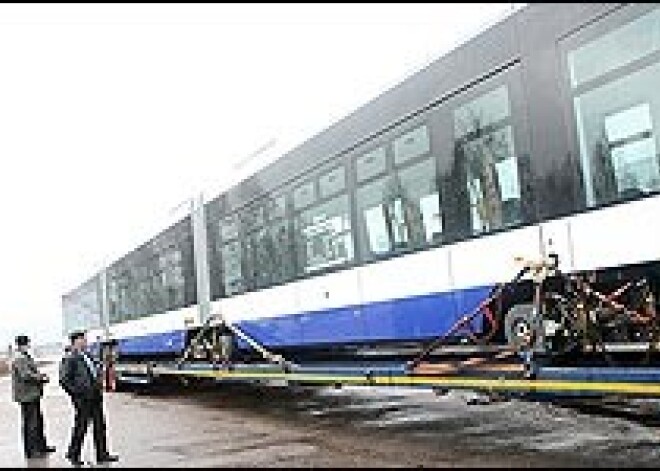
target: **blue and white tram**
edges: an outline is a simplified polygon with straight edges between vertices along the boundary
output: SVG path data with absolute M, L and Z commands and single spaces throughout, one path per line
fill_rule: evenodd
M 552 6 L 537 4 L 522 9 L 360 109 L 206 205 L 205 210 L 211 312 L 218 312 L 265 347 L 293 352 L 338 348 L 420 343 L 445 334 L 461 316 L 475 308 L 497 284 L 507 281 L 520 269 L 515 258 L 538 259 L 555 252 L 564 272 L 589 272 L 616 281 L 632 274 L 648 278 L 657 296 L 660 283 L 660 245 L 657 238 L 660 210 L 660 88 L 660 9 L 655 5 L 600 4 Z M 105 274 L 108 312 L 89 335 L 115 338 L 121 356 L 181 355 L 195 328 L 200 327 L 191 218 L 187 218 L 108 268 Z M 488 328 L 484 316 L 476 316 L 469 329 L 478 335 Z M 65 317 L 72 296 L 65 297 Z

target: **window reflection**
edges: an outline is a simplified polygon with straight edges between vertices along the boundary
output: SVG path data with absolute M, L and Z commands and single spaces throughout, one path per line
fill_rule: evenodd
M 63 314 L 64 328 L 66 332 L 71 332 L 75 330 L 85 330 L 101 326 L 101 287 L 99 277 L 94 277 L 75 290 L 63 298 Z
M 271 283 L 280 283 L 290 279 L 293 275 L 292 247 L 291 247 L 289 226 L 287 220 L 281 220 L 270 224 L 267 230 L 268 231 L 269 263 L 269 271 L 271 275 Z
M 641 58 L 652 58 L 660 48 L 660 9 L 656 8 L 648 13 L 568 52 L 567 59 L 574 96 L 573 100 L 579 143 L 581 168 L 587 206 L 591 207 L 660 190 L 660 165 L 656 132 L 653 125 L 660 119 L 660 97 L 657 90 L 660 79 L 660 64 L 656 61 L 645 67 L 624 75 L 619 72 L 623 66 L 628 66 Z M 609 81 L 601 80 L 598 87 L 592 79 L 605 76 Z
M 184 226 L 190 227 L 185 223 L 169 230 L 127 256 L 108 269 L 107 276 L 108 316 L 111 324 L 180 308 L 186 304 L 186 262 L 191 260 L 185 253 L 185 245 L 191 242 L 181 232 Z
M 343 166 L 341 166 L 327 173 L 319 178 L 319 196 L 322 198 L 326 198 L 342 191 L 345 189 L 345 170 Z
M 310 181 L 300 186 L 293 191 L 293 203 L 294 209 L 301 209 L 313 203 L 315 199 L 314 181 Z
M 348 195 L 342 195 L 303 212 L 295 217 L 295 234 L 298 268 L 300 273 L 309 273 L 348 262 L 353 259 L 354 255 L 352 239 Z
M 292 273 L 292 266 L 290 260 L 290 249 L 288 225 L 284 220 L 267 225 L 248 235 L 245 244 L 245 264 L 250 270 L 250 276 L 253 287 L 258 289 L 267 287 L 288 280 Z
M 221 249 L 221 256 L 223 272 L 223 282 L 226 295 L 229 295 L 244 291 L 245 287 L 241 263 L 241 246 L 239 240 L 234 240 L 223 245 Z
M 578 131 L 582 169 L 587 206 L 605 204 L 619 199 L 643 195 L 660 189 L 660 172 L 657 137 L 653 125 L 660 117 L 660 101 L 657 90 L 660 77 L 660 64 L 655 64 L 574 97 L 574 102 Z
M 358 157 L 355 162 L 356 175 L 356 179 L 359 183 L 385 172 L 386 168 L 386 152 L 384 147 L 380 147 Z
M 510 110 L 507 87 L 502 86 L 458 108 L 454 113 L 455 133 L 457 137 L 456 146 L 456 160 L 463 166 L 469 201 L 472 234 L 487 232 L 519 223 L 521 219 L 520 199 L 521 195 L 517 161 L 514 150 L 513 131 L 510 121 Z
M 288 222 L 286 218 L 285 197 L 279 196 L 274 198 L 270 198 L 246 209 L 242 210 L 240 219 L 235 215 L 223 219 L 227 221 L 240 220 L 242 224 L 242 232 L 236 226 L 234 230 L 225 233 L 232 238 L 219 241 L 222 271 L 222 285 L 226 295 L 238 294 L 249 290 L 265 288 L 290 279 L 294 273 Z
M 430 140 L 427 125 L 423 125 L 410 131 L 398 138 L 394 142 L 394 160 L 396 164 L 400 164 L 411 159 L 424 155 L 430 151 Z
M 356 195 L 358 218 L 360 223 L 359 236 L 361 250 L 368 258 L 377 255 L 385 254 L 399 249 L 418 248 L 433 242 L 440 241 L 442 236 L 442 219 L 440 209 L 440 202 L 433 159 L 429 158 L 400 171 L 393 176 L 386 176 L 358 189 Z
M 656 9 L 625 25 L 619 27 L 607 34 L 569 52 L 567 57 L 572 87 L 576 87 L 640 58 L 660 49 L 660 9 Z
M 604 124 L 618 192 L 624 194 L 630 191 L 634 193 L 638 190 L 642 192 L 647 192 L 657 187 L 659 177 L 655 143 L 652 132 L 650 108 L 649 103 L 644 103 L 605 117 Z

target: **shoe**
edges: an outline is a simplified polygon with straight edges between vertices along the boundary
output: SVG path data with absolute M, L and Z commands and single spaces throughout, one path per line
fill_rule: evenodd
M 84 462 L 79 459 L 81 458 L 72 457 L 68 455 L 65 455 L 65 457 L 72 465 L 76 467 L 80 467 L 84 465 Z
M 119 460 L 119 457 L 115 455 L 107 454 L 97 458 L 97 463 L 102 463 L 115 462 Z

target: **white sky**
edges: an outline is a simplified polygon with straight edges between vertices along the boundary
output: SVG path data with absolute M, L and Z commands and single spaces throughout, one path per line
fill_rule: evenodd
M 91 277 L 98 269 L 150 238 L 181 214 L 170 210 L 201 189 L 214 193 L 231 184 L 236 163 L 274 138 L 277 144 L 238 172 L 245 175 L 332 124 L 502 17 L 514 4 L 495 4 L 61 4 L 0 4 L 0 181 L 0 350 L 21 332 L 31 336 L 35 345 L 61 337 L 61 295 Z

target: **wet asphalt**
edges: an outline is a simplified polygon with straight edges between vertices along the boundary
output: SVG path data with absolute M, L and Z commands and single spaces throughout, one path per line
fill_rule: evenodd
M 660 426 L 606 414 L 587 413 L 578 409 L 516 399 L 484 404 L 476 401 L 473 393 L 456 391 L 440 396 L 428 390 L 350 387 L 340 388 L 288 388 L 245 385 L 215 385 L 195 388 L 169 385 L 145 390 L 139 389 L 105 394 L 105 406 L 110 448 L 122 458 L 119 462 L 104 467 L 522 467 L 656 467 L 660 465 Z M 42 401 L 48 441 L 59 449 L 48 458 L 25 460 L 21 452 L 19 406 L 11 402 L 9 377 L 0 377 L 0 467 L 67 467 L 63 455 L 68 443 L 73 411 L 68 399 L 56 383 L 56 367 L 52 365 L 44 368 L 51 378 Z M 82 457 L 92 466 L 94 457 L 90 429 Z

